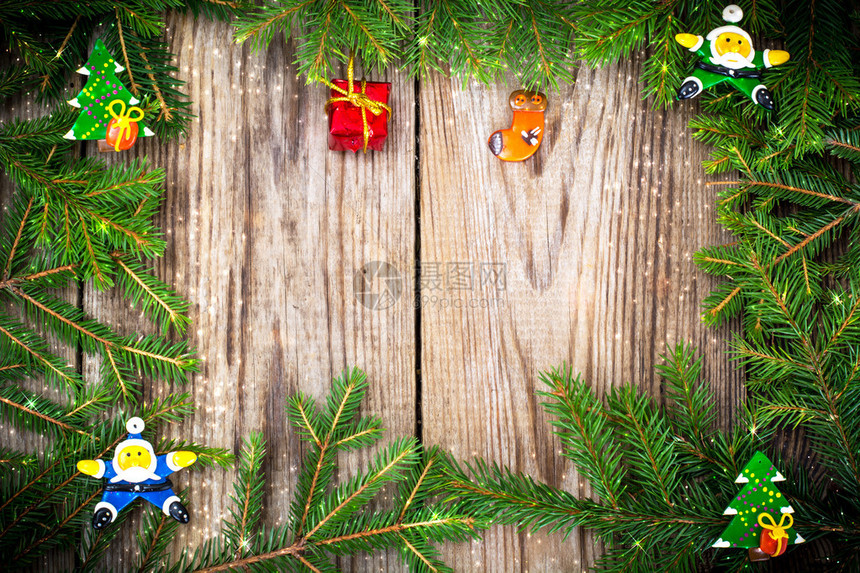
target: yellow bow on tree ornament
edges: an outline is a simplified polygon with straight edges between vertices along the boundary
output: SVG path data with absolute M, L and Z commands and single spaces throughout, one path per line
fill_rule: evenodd
M 786 480 L 768 458 L 761 452 L 757 452 L 736 479 L 734 483 L 745 484 L 744 488 L 735 495 L 723 514 L 735 516 L 712 547 L 721 548 L 748 548 L 750 561 L 763 561 L 783 554 L 789 544 L 797 544 L 806 541 L 793 528 L 793 509 L 788 501 L 773 483 Z M 774 515 L 781 516 L 779 522 L 775 521 Z
M 367 82 L 363 77 L 360 83 L 360 91 L 356 91 L 354 76 L 354 55 L 350 55 L 348 66 L 348 77 L 347 81 L 335 79 L 330 82 L 324 79 L 319 80 L 331 89 L 331 97 L 327 102 L 325 108 L 329 116 L 329 149 L 334 150 L 350 150 L 354 152 L 361 148 L 366 153 L 369 148 L 382 151 L 388 132 L 388 123 L 392 110 L 387 104 L 390 91 L 390 83 L 376 82 Z
M 131 148 L 136 141 L 139 130 L 137 123 L 144 118 L 144 113 L 142 109 L 136 106 L 129 106 L 127 109 L 125 102 L 119 99 L 110 102 L 108 106 L 108 110 L 112 118 L 108 124 L 106 132 L 105 141 L 114 148 L 117 152 Z M 115 104 L 119 104 L 120 110 L 118 113 L 114 110 Z M 132 117 L 133 112 L 136 116 Z

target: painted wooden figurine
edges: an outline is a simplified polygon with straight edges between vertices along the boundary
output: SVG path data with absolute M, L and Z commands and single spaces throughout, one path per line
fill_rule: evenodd
M 788 52 L 781 50 L 769 50 L 757 51 L 753 48 L 751 36 L 737 25 L 743 17 L 743 11 L 736 5 L 728 5 L 723 12 L 723 19 L 729 24 L 712 29 L 705 37 L 684 33 L 677 34 L 675 39 L 680 44 L 701 58 L 696 64 L 692 75 L 684 79 L 677 96 L 680 99 L 687 99 L 697 96 L 704 90 L 721 83 L 726 82 L 742 92 L 754 102 L 769 110 L 773 110 L 775 106 L 771 93 L 762 82 L 762 70 L 788 62 L 790 56 Z
M 793 509 L 789 501 L 778 488 L 776 483 L 785 481 L 785 477 L 780 473 L 763 452 L 756 452 L 735 480 L 735 483 L 744 484 L 743 489 L 731 499 L 723 514 L 734 516 L 713 546 L 717 548 L 747 548 L 749 561 L 762 561 L 784 554 L 788 545 L 802 543 L 806 540 L 794 530 Z
M 143 124 L 144 111 L 135 104 L 140 103 L 118 78 L 118 74 L 125 70 L 112 56 L 101 39 L 98 39 L 87 63 L 76 71 L 87 76 L 87 83 L 74 99 L 67 102 L 81 110 L 77 119 L 71 130 L 63 136 L 68 140 L 98 140 L 98 151 L 112 151 L 117 152 L 128 149 L 133 146 L 139 136 L 153 136 L 154 132 Z
M 543 93 L 524 90 L 517 90 L 510 95 L 509 102 L 510 106 L 513 111 L 513 120 L 510 128 L 494 132 L 488 139 L 489 148 L 495 156 L 504 161 L 522 161 L 532 156 L 539 147 L 543 137 L 544 129 L 544 115 L 547 105 L 547 100 Z
M 101 501 L 95 506 L 92 524 L 95 529 L 103 529 L 116 520 L 119 512 L 139 497 L 160 508 L 164 514 L 181 523 L 189 523 L 189 513 L 174 491 L 172 482 L 167 476 L 176 471 L 194 464 L 198 456 L 190 451 L 174 451 L 157 456 L 151 443 L 141 437 L 145 422 L 139 417 L 132 417 L 127 421 L 128 438 L 116 446 L 114 458 L 110 463 L 100 459 L 92 460 L 82 460 L 76 463 L 78 471 L 98 479 L 104 478 L 109 481 L 104 487 Z

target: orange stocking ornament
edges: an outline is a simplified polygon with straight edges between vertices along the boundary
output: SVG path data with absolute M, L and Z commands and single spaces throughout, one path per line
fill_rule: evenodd
M 532 156 L 537 150 L 542 140 L 544 132 L 544 115 L 547 105 L 547 100 L 543 93 L 523 90 L 519 90 L 512 93 L 509 99 L 510 106 L 513 111 L 513 119 L 511 128 L 494 132 L 488 139 L 488 144 L 492 153 L 503 161 L 522 161 Z

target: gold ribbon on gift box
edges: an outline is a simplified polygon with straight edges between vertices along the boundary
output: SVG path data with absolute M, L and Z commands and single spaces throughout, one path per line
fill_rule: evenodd
M 108 110 L 113 119 L 117 121 L 116 126 L 119 131 L 114 144 L 114 148 L 116 152 L 120 151 L 119 147 L 122 140 L 127 139 L 131 137 L 131 124 L 138 122 L 144 118 L 144 111 L 139 107 L 135 106 L 131 106 L 126 109 L 126 103 L 120 99 L 115 99 L 109 103 Z M 114 109 L 115 104 L 120 104 L 120 111 L 117 113 Z M 136 117 L 132 117 L 133 113 L 137 114 Z
M 324 79 L 319 80 L 333 90 L 334 90 L 344 95 L 341 97 L 332 97 L 326 103 L 325 107 L 327 111 L 330 105 L 337 102 L 348 102 L 361 110 L 363 129 L 363 138 L 364 144 L 363 151 L 366 153 L 370 137 L 370 128 L 367 119 L 367 110 L 378 116 L 384 111 L 388 112 L 390 120 L 392 113 L 391 107 L 383 103 L 372 99 L 365 93 L 366 87 L 366 80 L 362 78 L 360 92 L 353 91 L 355 87 L 354 80 L 354 54 L 350 54 L 348 65 L 348 76 L 347 89 L 345 90 Z
M 769 531 L 771 536 L 777 543 L 777 547 L 776 554 L 779 555 L 782 549 L 783 540 L 787 543 L 789 538 L 786 530 L 793 526 L 793 517 L 789 514 L 783 514 L 778 524 L 771 515 L 767 513 L 763 513 L 758 515 L 758 524 L 764 529 Z M 764 523 L 768 521 L 771 523 Z

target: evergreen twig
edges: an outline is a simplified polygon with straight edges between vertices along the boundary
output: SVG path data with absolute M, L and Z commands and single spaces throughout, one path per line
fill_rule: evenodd
M 443 483 L 443 468 L 448 462 L 448 457 L 434 447 L 425 452 L 413 438 L 397 439 L 380 449 L 368 467 L 340 485 L 335 485 L 336 452 L 374 445 L 380 437 L 379 421 L 372 417 L 358 417 L 358 409 L 367 387 L 364 373 L 355 369 L 334 380 L 331 393 L 322 409 L 318 409 L 312 399 L 301 394 L 289 398 L 287 409 L 291 422 L 299 431 L 307 451 L 294 496 L 289 524 L 273 529 L 261 524 L 259 518 L 263 504 L 264 477 L 261 469 L 265 452 L 265 444 L 260 434 L 253 434 L 244 441 L 230 511 L 220 536 L 207 542 L 203 548 L 185 551 L 165 569 L 173 573 L 194 571 L 198 573 L 254 568 L 287 570 L 302 569 L 328 571 L 333 567 L 328 557 L 394 548 L 414 571 L 449 571 L 431 542 L 461 541 L 477 537 L 480 530 L 488 526 L 485 521 L 465 514 L 458 506 L 435 499 L 434 494 Z M 371 505 L 385 486 L 398 486 L 390 507 L 374 509 Z

